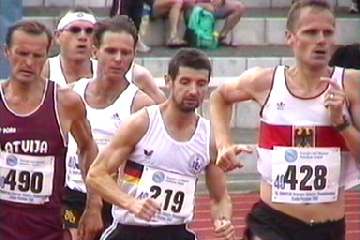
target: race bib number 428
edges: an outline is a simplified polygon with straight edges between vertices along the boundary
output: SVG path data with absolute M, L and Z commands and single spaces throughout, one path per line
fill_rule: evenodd
M 272 201 L 280 203 L 316 203 L 333 202 L 337 200 L 338 194 L 341 163 L 340 152 L 339 148 L 303 148 L 275 147 L 273 151 L 272 160 Z
M 54 156 L 28 156 L 26 155 L 1 152 L 0 155 L 0 199 L 13 202 L 29 204 L 42 204 L 48 201 L 53 189 L 54 161 Z

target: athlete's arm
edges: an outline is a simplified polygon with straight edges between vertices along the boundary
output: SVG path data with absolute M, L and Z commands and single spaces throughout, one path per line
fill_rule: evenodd
M 140 89 L 146 93 L 156 104 L 160 104 L 166 100 L 166 98 L 164 94 L 161 90 L 156 84 L 154 79 L 149 70 L 142 66 L 137 64 L 134 65 L 133 73 L 133 77 L 135 85 L 137 85 L 139 89 Z
M 131 113 L 134 113 L 143 108 L 147 106 L 148 106 L 156 104 L 154 100 L 147 94 L 141 90 L 137 91 L 133 101 L 133 103 L 131 107 Z
M 128 120 L 123 123 L 116 134 L 112 139 L 109 145 L 99 153 L 94 162 L 91 166 L 88 174 L 86 182 L 88 186 L 96 191 L 102 198 L 111 203 L 126 209 L 133 213 L 138 217 L 149 221 L 155 213 L 160 210 L 160 206 L 157 205 L 153 199 L 138 200 L 123 192 L 112 177 L 113 174 L 116 173 L 121 165 L 125 164 L 136 145 L 145 134 L 148 128 L 149 122 L 149 118 L 145 109 L 144 109 L 132 115 Z
M 234 239 L 235 235 L 234 227 L 231 223 L 232 210 L 232 206 L 231 199 L 227 191 L 226 180 L 225 176 L 224 171 L 215 165 L 216 157 L 216 150 L 214 141 L 212 136 L 211 138 L 210 151 L 211 160 L 210 163 L 207 167 L 205 173 L 207 188 L 208 188 L 211 201 L 211 214 L 214 226 L 216 237 L 222 239 Z
M 95 158 L 97 154 L 97 146 L 92 136 L 91 130 L 89 122 L 86 117 L 86 109 L 84 104 L 79 95 L 72 90 L 66 87 L 59 89 L 59 108 L 61 119 L 62 127 L 65 128 L 65 132 L 71 132 L 77 144 L 79 152 L 78 156 L 81 170 L 83 175 L 84 179 L 90 166 L 92 162 Z
M 66 128 L 66 132 L 70 131 L 76 142 L 79 151 L 78 156 L 81 171 L 84 179 L 89 168 L 97 153 L 97 146 L 92 136 L 89 122 L 86 117 L 86 109 L 79 95 L 69 88 L 63 88 L 58 90 L 58 96 L 59 110 L 62 127 Z M 103 224 L 101 215 L 101 211 L 103 204 L 101 198 L 90 190 L 87 190 L 87 199 L 84 212 L 80 220 L 78 234 L 79 232 L 80 239 L 87 239 L 91 240 L 95 236 L 103 229 Z
M 264 104 L 267 96 L 271 88 L 272 81 L 273 69 L 267 69 L 255 68 L 245 72 L 235 81 L 223 84 L 212 92 L 210 98 L 210 116 L 213 127 L 216 144 L 218 151 L 218 158 L 217 163 L 224 170 L 229 171 L 237 167 L 241 167 L 241 163 L 236 160 L 236 156 L 245 150 L 246 152 L 248 148 L 240 145 L 234 145 L 230 132 L 230 122 L 232 115 L 232 108 L 235 103 L 248 100 L 254 100 L 260 104 Z
M 346 76 L 344 83 L 345 92 L 349 106 L 348 105 L 351 116 L 350 120 L 352 124 L 341 132 L 342 137 L 343 136 L 350 151 L 356 160 L 360 163 L 360 71 L 356 70 L 348 70 L 348 74 Z

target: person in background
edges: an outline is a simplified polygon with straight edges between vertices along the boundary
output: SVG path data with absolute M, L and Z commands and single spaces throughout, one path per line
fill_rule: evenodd
M 113 0 L 112 3 L 110 10 L 110 17 L 112 17 L 116 15 L 127 15 L 133 20 L 136 27 L 138 34 L 139 32 L 142 19 L 144 3 L 144 0 Z M 139 33 L 139 38 L 136 49 L 140 52 L 148 52 L 152 49 L 144 43 L 141 39 Z
M 219 43 L 223 45 L 232 45 L 231 41 L 228 35 L 234 28 L 239 22 L 241 17 L 243 16 L 246 10 L 245 5 L 241 1 L 237 0 L 195 0 L 195 4 L 202 7 L 206 9 L 214 14 L 215 18 L 220 19 L 225 19 L 225 22 L 222 28 L 219 32 L 218 39 Z

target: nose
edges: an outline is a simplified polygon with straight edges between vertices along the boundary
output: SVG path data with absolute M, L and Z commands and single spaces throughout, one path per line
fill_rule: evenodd
M 122 56 L 121 52 L 117 52 L 119 53 L 115 54 L 115 59 L 116 61 L 120 61 L 122 58 Z
M 324 32 L 320 31 L 317 37 L 318 43 L 324 43 L 326 39 L 325 34 L 324 36 Z
M 27 56 L 25 60 L 25 64 L 28 66 L 31 66 L 33 62 L 33 57 L 29 55 L 30 56 Z
M 89 37 L 90 35 L 86 33 L 84 29 L 83 29 L 79 32 L 79 36 L 78 34 L 80 40 L 85 41 L 88 39 L 89 39 Z
M 196 95 L 198 91 L 198 89 L 196 83 L 192 83 L 189 89 L 189 93 L 193 95 Z

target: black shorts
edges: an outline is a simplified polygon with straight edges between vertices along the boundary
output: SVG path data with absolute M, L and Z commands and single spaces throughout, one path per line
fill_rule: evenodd
M 106 229 L 101 239 L 102 240 L 196 240 L 195 233 L 188 230 L 185 224 L 181 225 L 170 225 L 154 227 L 117 224 L 118 225 L 113 225 Z
M 261 200 L 253 206 L 253 207 L 246 220 L 247 227 L 245 231 L 245 237 L 250 240 L 256 236 L 258 239 L 265 240 L 345 240 L 345 219 L 334 221 L 330 221 L 322 223 L 309 224 L 288 215 L 280 211 L 275 210 Z
M 84 210 L 86 203 L 86 194 L 85 194 L 81 192 L 72 190 L 66 187 L 65 190 L 65 196 L 63 200 L 63 212 L 64 228 L 77 228 L 81 216 Z M 105 227 L 109 226 L 112 222 L 111 206 L 112 205 L 105 202 L 104 203 L 102 211 L 103 220 Z

